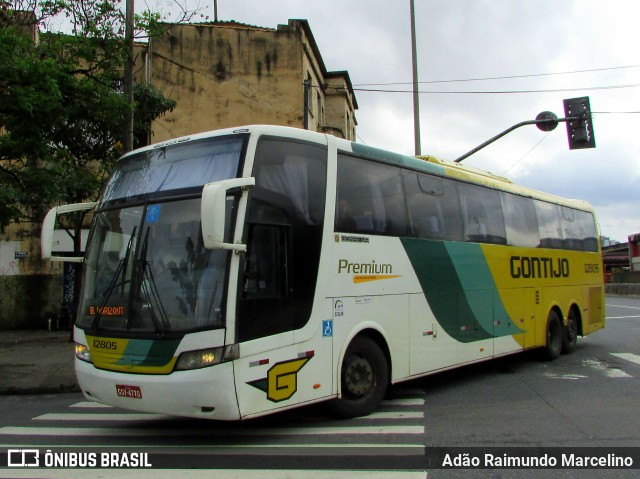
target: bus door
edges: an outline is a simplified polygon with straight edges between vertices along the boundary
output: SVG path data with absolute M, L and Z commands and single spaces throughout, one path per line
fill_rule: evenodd
M 316 375 L 316 365 L 330 366 L 330 353 L 320 355 L 321 347 L 328 344 L 327 352 L 331 345 L 323 340 L 322 322 L 313 318 L 322 305 L 314 305 L 322 242 L 325 206 L 327 149 L 324 145 L 285 138 L 264 136 L 258 140 L 252 175 L 257 180 L 249 195 L 242 242 L 248 246 L 240 261 L 236 307 L 236 339 L 240 346 L 240 359 L 235 363 L 236 389 L 242 417 L 306 402 L 330 393 Z
M 318 365 L 331 364 L 330 336 L 326 353 L 322 351 L 322 329 L 316 321 L 309 321 L 311 303 L 301 302 L 295 293 L 299 289 L 292 283 L 294 262 L 291 227 L 284 225 L 249 223 L 248 254 L 241 267 L 241 283 L 239 290 L 236 321 L 238 340 L 240 344 L 240 359 L 235 362 L 236 387 L 241 416 L 244 417 L 312 400 L 322 394 L 320 386 L 313 388 L 317 384 L 323 385 L 315 372 Z M 328 395 L 331 388 L 330 384 L 324 394 Z M 297 329 L 296 325 L 305 324 L 303 328 Z

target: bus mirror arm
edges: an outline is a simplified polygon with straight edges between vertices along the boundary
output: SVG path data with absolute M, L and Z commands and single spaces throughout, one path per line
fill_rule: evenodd
M 246 245 L 240 243 L 239 239 L 233 243 L 225 243 L 226 206 L 228 191 L 235 188 L 240 188 L 244 191 L 255 185 L 255 177 L 247 178 L 234 178 L 206 184 L 203 188 L 201 207 L 201 217 L 203 241 L 205 248 L 210 249 L 215 249 L 232 250 L 238 253 L 246 252 Z

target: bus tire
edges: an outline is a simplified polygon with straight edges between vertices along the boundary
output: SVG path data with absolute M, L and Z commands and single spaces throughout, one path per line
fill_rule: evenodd
M 547 321 L 546 332 L 546 342 L 544 350 L 546 360 L 553 360 L 558 358 L 562 352 L 563 338 L 563 326 L 556 311 L 552 310 L 549 314 Z
M 578 324 L 576 316 L 572 308 L 568 315 L 567 321 L 567 325 L 563 329 L 562 354 L 568 354 L 574 352 L 577 343 L 578 329 Z
M 348 347 L 342 363 L 340 374 L 341 388 L 341 397 L 331 401 L 329 405 L 334 414 L 342 418 L 350 418 L 367 415 L 377 409 L 385 396 L 389 381 L 389 367 L 386 356 L 377 343 L 369 337 L 363 336 L 357 336 Z

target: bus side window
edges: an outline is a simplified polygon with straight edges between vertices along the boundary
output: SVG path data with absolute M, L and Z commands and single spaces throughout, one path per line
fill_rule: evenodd
M 581 236 L 583 240 L 583 251 L 596 252 L 598 251 L 597 231 L 594 218 L 592 214 L 588 212 L 576 210 L 576 213 L 580 229 Z
M 412 237 L 432 239 L 445 239 L 444 215 L 442 209 L 441 201 L 444 194 L 444 189 L 443 178 L 428 175 L 411 171 L 405 171 L 404 176 L 404 184 L 407 197 L 407 206 L 409 217 L 411 232 Z
M 563 236 L 564 237 L 563 248 L 570 250 L 583 250 L 583 239 L 580 230 L 580 225 L 576 218 L 575 210 L 561 205 L 561 217 Z
M 563 246 L 563 238 L 562 229 L 560 223 L 560 213 L 557 205 L 538 200 L 534 200 L 539 229 L 540 239 L 540 247 L 547 248 L 561 249 Z
M 466 241 L 474 242 L 500 244 L 506 244 L 505 229 L 501 205 L 498 191 L 464 183 L 459 183 L 458 188 L 464 224 L 465 238 Z
M 401 169 L 398 167 L 361 159 L 345 155 L 338 154 L 338 169 L 335 230 L 344 232 L 377 234 L 386 235 L 407 235 L 407 217 L 403 186 L 401 179 Z
M 460 213 L 459 200 L 455 182 L 445 178 L 409 170 L 405 170 L 403 174 L 403 181 L 406 194 L 407 207 L 410 226 L 410 233 L 412 237 L 441 240 L 460 241 L 462 237 L 462 219 Z
M 531 199 L 505 192 L 501 192 L 502 202 L 505 220 L 505 224 L 508 244 L 514 246 L 537 247 L 540 243 L 536 214 L 533 202 Z

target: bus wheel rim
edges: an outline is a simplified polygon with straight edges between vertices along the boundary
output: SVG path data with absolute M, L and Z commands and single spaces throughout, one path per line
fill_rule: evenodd
M 373 385 L 373 370 L 370 363 L 365 358 L 358 358 L 350 362 L 345 372 L 345 384 L 348 390 L 352 395 L 361 396 L 370 391 Z

